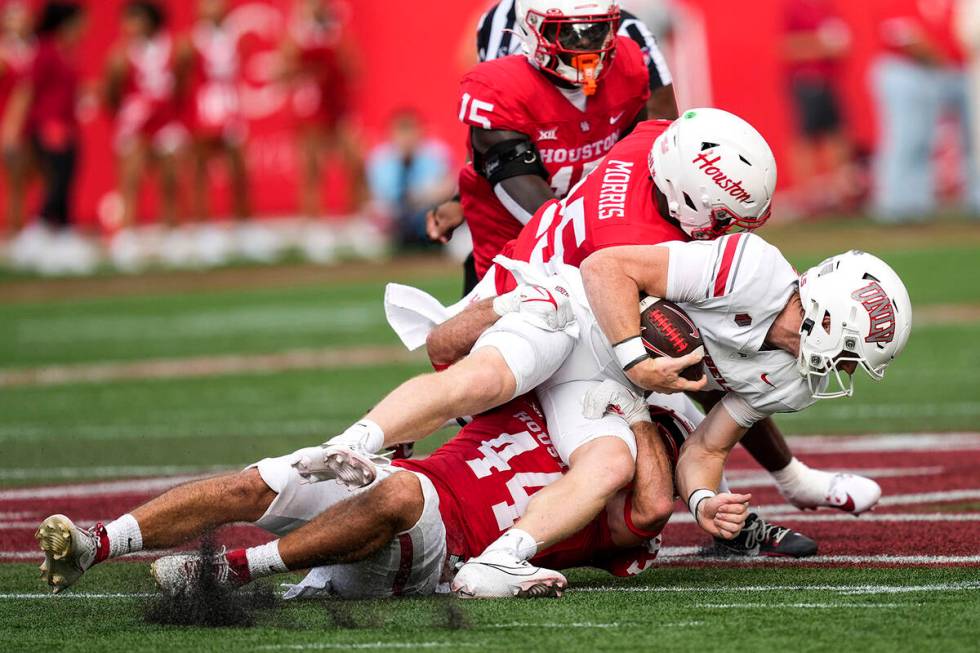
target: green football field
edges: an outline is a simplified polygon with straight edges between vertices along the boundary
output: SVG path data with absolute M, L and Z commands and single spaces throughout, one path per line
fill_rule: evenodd
M 0 562 L 0 650 L 342 650 L 411 648 L 509 650 L 780 650 L 976 650 L 980 634 L 980 468 L 966 453 L 927 463 L 937 485 L 896 477 L 889 481 L 886 495 L 945 490 L 944 483 L 960 483 L 956 500 L 935 510 L 959 515 L 938 531 L 932 521 L 862 522 L 861 543 L 848 542 L 846 529 L 814 520 L 835 554 L 866 553 L 871 557 L 801 567 L 772 563 L 744 565 L 665 564 L 628 583 L 584 569 L 569 575 L 574 587 L 559 601 L 503 601 L 459 604 L 443 599 L 280 605 L 257 612 L 255 627 L 218 630 L 154 626 L 141 620 L 151 583 L 143 563 L 106 565 L 67 596 L 47 598 L 31 561 L 33 514 L 27 488 L 65 484 L 75 488 L 113 479 L 151 479 L 228 469 L 323 441 L 345 428 L 402 379 L 428 368 L 423 358 L 405 352 L 384 322 L 381 300 L 386 280 L 419 285 L 447 301 L 457 298 L 461 279 L 456 266 L 426 258 L 379 266 L 232 268 L 206 274 L 164 273 L 83 280 L 44 280 L 4 277 L 0 284 Z M 820 403 L 805 413 L 777 420 L 789 435 L 932 434 L 980 432 L 980 224 L 954 221 L 886 230 L 858 220 L 768 227 L 764 234 L 801 268 L 848 248 L 868 249 L 892 264 L 908 283 L 915 313 L 913 334 L 907 350 L 880 385 L 859 377 L 855 398 Z M 881 462 L 833 458 L 834 465 L 882 467 L 903 456 L 926 456 L 913 447 L 908 454 L 882 448 Z M 940 556 L 935 564 L 876 558 L 890 549 Z M 445 432 L 418 447 L 427 452 L 452 433 Z M 918 501 L 907 514 L 925 513 L 928 504 Z

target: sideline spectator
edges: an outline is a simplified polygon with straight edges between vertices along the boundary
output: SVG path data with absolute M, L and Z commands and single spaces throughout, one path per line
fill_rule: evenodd
M 14 90 L 29 72 L 35 52 L 35 43 L 31 28 L 31 16 L 29 8 L 25 2 L 15 0 L 0 7 L 0 120 L 2 120 Z M 25 142 L 25 134 L 11 134 L 10 142 L 3 142 L 3 163 L 6 174 L 7 211 L 6 226 L 8 233 L 14 234 L 26 223 L 25 198 L 26 190 L 33 167 L 31 153 Z
M 123 208 L 123 230 L 116 234 L 111 245 L 114 260 L 122 268 L 138 267 L 142 255 L 136 235 L 129 231 L 137 222 L 141 185 L 150 167 L 155 166 L 159 169 L 161 214 L 166 223 L 173 226 L 177 218 L 177 156 L 187 143 L 187 131 L 179 120 L 174 69 L 175 51 L 173 40 L 166 29 L 166 16 L 158 3 L 146 0 L 131 0 L 122 9 L 122 39 L 109 56 L 106 69 L 105 100 L 115 120 L 114 142 Z
M 793 172 L 801 211 L 808 214 L 847 207 L 860 194 L 859 172 L 853 164 L 853 149 L 846 132 L 836 85 L 840 78 L 840 62 L 849 50 L 850 34 L 845 22 L 835 15 L 830 0 L 784 0 L 785 35 L 783 51 L 786 75 L 796 120 L 796 135 L 792 151 Z
M 935 213 L 936 203 L 934 152 L 938 122 L 945 111 L 954 111 L 963 135 L 959 140 L 964 146 L 964 163 L 968 206 L 974 212 L 980 211 L 980 185 L 976 184 L 975 160 L 970 146 L 966 76 L 964 71 L 965 55 L 953 31 L 954 0 L 935 0 L 926 3 L 913 0 L 889 0 L 879 29 L 883 51 L 872 69 L 872 82 L 880 123 L 873 206 L 876 219 L 883 222 L 908 222 L 924 220 Z
M 975 155 L 980 152 L 980 0 L 958 0 L 955 18 L 955 27 L 957 35 L 968 57 L 968 65 L 967 69 L 970 123 L 969 127 L 972 138 L 970 145 Z M 967 179 L 968 186 L 980 184 L 980 178 Z M 976 174 L 980 174 L 980 170 L 975 170 Z
M 433 245 L 426 234 L 426 212 L 434 203 L 452 192 L 454 181 L 451 173 L 448 149 L 443 142 L 425 137 L 419 114 L 411 109 L 401 109 L 393 115 L 390 125 L 390 140 L 376 147 L 368 158 L 368 179 L 373 196 L 382 206 L 395 226 L 397 245 L 402 248 Z
M 77 49 L 85 28 L 84 14 L 80 5 L 73 2 L 49 2 L 42 8 L 36 24 L 37 52 L 28 74 L 13 91 L 4 121 L 2 141 L 5 145 L 18 143 L 25 133 L 39 163 L 44 181 L 43 203 L 39 213 L 42 222 L 23 230 L 11 247 L 14 263 L 26 267 L 34 267 L 46 274 L 86 273 L 95 266 L 95 254 L 90 245 L 72 230 L 72 193 L 76 175 L 79 141 L 79 132 L 76 114 L 79 92 L 79 73 L 77 67 Z
M 357 58 L 346 38 L 345 31 L 349 7 L 335 0 L 296 0 L 283 49 L 285 76 L 291 87 L 292 110 L 297 132 L 297 146 L 300 158 L 300 211 L 305 218 L 320 218 L 323 213 L 321 194 L 323 161 L 326 156 L 335 155 L 344 168 L 351 187 L 352 205 L 359 208 L 368 200 L 363 157 L 350 122 L 350 64 Z

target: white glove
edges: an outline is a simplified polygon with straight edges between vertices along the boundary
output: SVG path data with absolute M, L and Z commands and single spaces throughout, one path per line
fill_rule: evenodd
M 631 390 L 613 380 L 607 379 L 587 392 L 583 399 L 583 415 L 590 419 L 599 419 L 607 414 L 614 414 L 623 417 L 630 426 L 642 422 L 648 422 L 652 421 L 646 401 Z
M 574 314 L 569 298 L 559 292 L 537 285 L 522 284 L 509 293 L 496 297 L 493 301 L 493 310 L 501 317 L 510 313 L 518 313 L 527 322 L 539 328 L 549 331 L 560 331 L 574 321 Z

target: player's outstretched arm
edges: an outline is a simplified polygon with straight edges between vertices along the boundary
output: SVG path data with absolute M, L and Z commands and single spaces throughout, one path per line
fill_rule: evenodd
M 427 353 L 432 364 L 438 368 L 449 366 L 464 357 L 471 349 L 481 334 L 501 317 L 493 309 L 493 297 L 474 303 L 457 315 L 437 326 L 428 334 L 426 341 Z
M 711 535 L 728 539 L 735 537 L 741 530 L 748 513 L 747 505 L 752 495 L 725 493 L 717 494 L 725 463 L 731 450 L 745 432 L 745 428 L 737 423 L 722 404 L 717 404 L 682 446 L 675 476 L 675 480 L 681 497 L 687 500 L 689 508 L 701 527 Z
M 601 328 L 609 341 L 614 344 L 624 342 L 640 335 L 639 299 L 641 294 L 659 297 L 666 296 L 669 258 L 669 249 L 658 246 L 622 246 L 603 249 L 591 254 L 581 265 L 582 278 L 590 305 Z M 692 353 L 683 357 L 648 359 L 632 366 L 626 372 L 631 381 L 645 389 L 665 393 L 698 391 L 705 385 L 706 379 L 690 381 L 679 376 L 683 370 L 699 361 L 703 353 Z
M 433 329 L 427 338 L 427 352 L 434 366 L 443 367 L 453 364 L 468 354 L 482 333 L 501 317 L 512 313 L 519 314 L 522 319 L 535 327 L 548 331 L 560 331 L 574 321 L 574 312 L 568 298 L 543 286 L 520 284 L 514 290 L 499 296 L 479 301 L 468 307 L 459 314 Z

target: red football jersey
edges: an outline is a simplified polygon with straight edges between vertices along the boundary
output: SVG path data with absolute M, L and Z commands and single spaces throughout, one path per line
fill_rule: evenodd
M 439 495 L 441 515 L 446 529 L 448 556 L 464 560 L 479 554 L 514 524 L 524 513 L 531 496 L 542 488 L 559 479 L 567 469 L 551 442 L 540 410 L 529 396 L 522 396 L 490 412 L 478 416 L 452 439 L 427 458 L 419 460 L 396 460 L 392 465 L 420 473 L 431 480 Z M 612 543 L 604 512 L 588 526 L 565 541 L 538 554 L 534 559 L 535 564 L 559 568 L 579 566 L 598 566 L 619 575 L 631 575 L 645 569 L 654 556 L 645 546 L 622 550 Z
M 686 241 L 690 239 L 680 227 L 664 218 L 658 211 L 654 195 L 654 184 L 648 166 L 648 156 L 654 140 L 670 126 L 670 121 L 645 121 L 612 149 L 595 171 L 591 174 L 562 201 L 554 200 L 545 204 L 522 230 L 518 238 L 506 246 L 504 254 L 514 259 L 547 266 L 556 262 L 578 267 L 591 252 L 608 247 L 627 245 L 652 245 L 675 240 Z M 515 287 L 510 275 L 498 274 L 498 291 L 504 292 Z
M 536 145 L 550 177 L 549 182 L 558 198 L 562 197 L 608 153 L 644 106 L 649 95 L 649 72 L 640 48 L 628 38 L 618 37 L 616 53 L 595 94 L 587 99 L 583 112 L 546 75 L 533 67 L 524 55 L 514 55 L 479 64 L 465 75 L 461 83 L 460 120 L 467 125 L 483 129 L 515 131 L 527 135 Z M 459 185 L 463 210 L 472 235 L 477 273 L 482 276 L 505 244 L 518 235 L 523 225 L 500 202 L 489 183 L 477 172 L 471 162 L 461 171 Z

